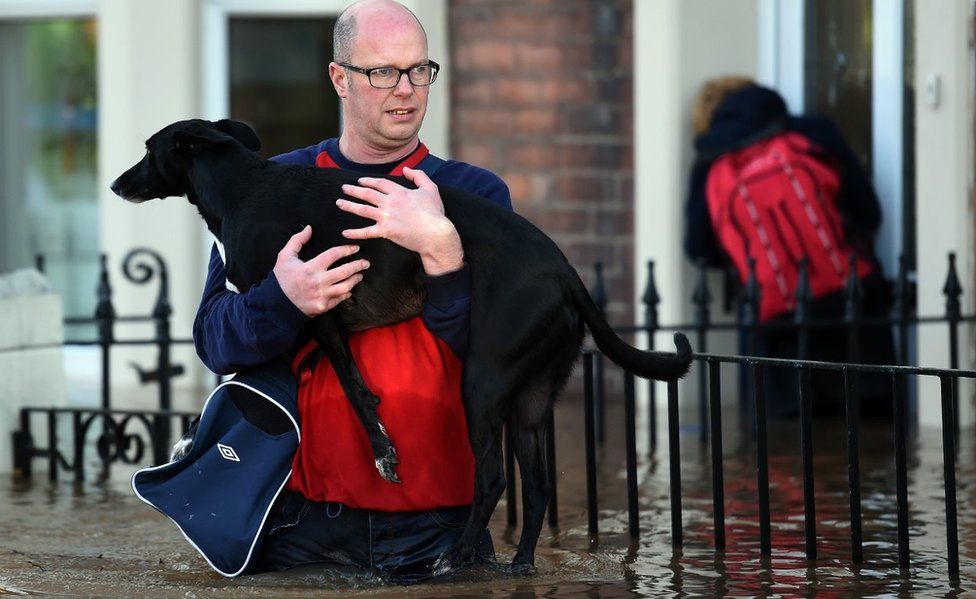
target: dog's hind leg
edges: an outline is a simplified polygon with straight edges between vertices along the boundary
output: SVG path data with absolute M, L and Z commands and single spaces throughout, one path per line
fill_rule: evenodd
M 328 358 L 336 374 L 342 388 L 367 435 L 374 455 L 376 467 L 381 477 L 390 482 L 397 483 L 401 482 L 396 473 L 396 467 L 399 462 L 395 449 L 377 413 L 377 409 L 380 399 L 369 390 L 351 355 L 348 343 L 348 334 L 341 322 L 327 313 L 320 316 L 313 321 L 313 332 L 323 351 Z
M 494 388 L 495 393 L 488 396 L 484 390 L 493 388 L 486 384 L 471 383 L 475 380 L 498 380 L 497 375 L 490 376 L 483 370 L 484 377 L 476 377 L 473 371 L 481 369 L 475 367 L 465 374 L 465 388 L 482 390 L 480 394 L 466 393 L 466 422 L 474 460 L 475 478 L 471 512 L 464 532 L 449 550 L 438 559 L 433 568 L 433 575 L 444 574 L 453 568 L 468 563 L 472 558 L 474 551 L 505 488 L 505 479 L 501 441 L 502 419 L 498 409 L 505 390 Z
M 508 421 L 515 435 L 515 452 L 518 459 L 522 492 L 523 524 L 517 551 L 512 563 L 515 572 L 529 572 L 534 570 L 534 553 L 542 528 L 547 507 L 552 493 L 550 471 L 553 465 L 548 462 L 548 418 L 544 418 L 538 423 L 529 423 L 516 408 Z
M 530 333 L 526 337 L 529 350 L 521 354 L 520 363 L 515 372 L 515 380 L 525 382 L 512 393 L 512 401 L 507 420 L 515 439 L 515 453 L 518 460 L 522 490 L 523 522 L 518 548 L 512 563 L 513 573 L 526 573 L 534 571 L 534 554 L 552 492 L 551 464 L 549 460 L 548 428 L 555 400 L 569 376 L 578 355 L 582 336 L 578 321 L 573 312 L 560 306 L 550 311 L 544 322 L 548 328 L 545 334 Z

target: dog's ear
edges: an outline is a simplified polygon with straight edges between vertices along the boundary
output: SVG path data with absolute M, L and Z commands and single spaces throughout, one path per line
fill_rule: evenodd
M 198 123 L 192 123 L 191 125 L 173 132 L 173 146 L 176 151 L 191 154 L 196 154 L 204 150 L 230 141 L 231 137 L 212 126 L 205 126 Z
M 260 151 L 261 143 L 254 130 L 251 126 L 243 122 L 227 119 L 218 120 L 216 125 L 219 130 L 230 135 L 240 142 L 248 149 L 254 152 Z

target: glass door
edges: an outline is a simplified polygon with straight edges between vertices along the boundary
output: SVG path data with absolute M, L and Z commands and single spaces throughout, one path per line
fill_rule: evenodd
M 871 172 L 872 156 L 872 0 L 807 0 L 805 10 L 805 27 L 804 102 L 805 112 L 829 117 L 839 128 L 867 170 Z
M 98 267 L 99 239 L 96 169 L 97 161 L 96 132 L 96 24 L 93 18 L 0 20 L 0 233 L 0 272 L 33 265 L 37 255 L 43 256 L 46 274 L 62 295 L 66 316 L 88 316 L 94 313 Z M 65 331 L 69 337 L 78 331 Z
M 760 80 L 779 90 L 794 113 L 817 114 L 832 118 L 871 176 L 881 204 L 883 219 L 874 248 L 888 278 L 896 277 L 899 255 L 905 254 L 910 270 L 914 270 L 915 256 L 914 144 L 914 90 L 912 17 L 915 0 L 760 0 Z

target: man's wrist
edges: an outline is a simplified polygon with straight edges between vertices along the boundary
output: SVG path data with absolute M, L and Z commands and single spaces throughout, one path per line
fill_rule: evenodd
M 425 274 L 429 276 L 438 276 L 459 270 L 464 264 L 464 252 L 457 231 L 450 224 L 450 229 L 440 236 L 425 248 L 419 252 Z

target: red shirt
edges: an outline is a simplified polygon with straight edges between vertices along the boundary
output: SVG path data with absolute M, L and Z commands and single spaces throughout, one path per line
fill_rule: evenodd
M 460 396 L 461 364 L 449 347 L 428 331 L 419 316 L 399 324 L 352 333 L 349 340 L 352 355 L 367 385 L 381 400 L 377 411 L 401 459 L 397 471 L 402 484 L 389 483 L 378 475 L 369 441 L 327 358 L 320 359 L 313 373 L 306 369 L 299 375 L 298 404 L 302 439 L 294 459 L 289 488 L 314 501 L 338 502 L 352 507 L 389 511 L 410 511 L 471 504 L 473 493 L 474 462 L 467 434 L 464 411 Z M 295 359 L 295 365 L 316 343 L 312 340 Z
M 474 467 L 461 396 L 461 362 L 444 342 L 431 334 L 419 316 L 402 323 L 351 333 L 349 340 L 351 353 L 369 389 L 381 399 L 377 411 L 396 449 L 400 461 L 397 472 L 402 484 L 388 483 L 378 475 L 368 438 L 326 357 L 319 360 L 313 372 L 299 371 L 298 403 L 302 439 L 293 462 L 292 475 L 286 487 L 314 501 L 338 502 L 351 507 L 387 511 L 412 511 L 471 504 L 473 496 Z M 415 165 L 427 152 L 423 144 L 393 171 Z M 293 370 L 316 344 L 313 340 L 303 347 L 293 363 Z M 336 166 L 324 151 L 317 164 L 323 167 Z

